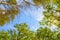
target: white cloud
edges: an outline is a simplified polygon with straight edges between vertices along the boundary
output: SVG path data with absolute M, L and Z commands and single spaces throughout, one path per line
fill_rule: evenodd
M 43 8 L 41 8 L 43 7 L 39 8 L 35 10 L 34 9 L 31 13 L 31 16 L 37 20 L 37 21 L 41 21 L 44 16 L 43 15 Z

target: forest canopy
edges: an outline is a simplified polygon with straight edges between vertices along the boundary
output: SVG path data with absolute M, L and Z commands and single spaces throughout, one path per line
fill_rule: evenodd
M 37 29 L 36 31 L 30 30 L 30 27 L 26 23 L 22 23 L 22 24 L 17 24 L 15 26 L 12 27 L 16 28 L 16 30 L 14 29 L 14 30 L 7 30 L 6 32 L 5 30 L 0 31 L 0 40 L 60 40 L 60 0 L 32 0 L 33 3 L 30 2 L 26 0 L 22 0 L 22 3 L 26 4 L 24 5 L 24 8 L 25 6 L 29 8 L 30 5 L 34 6 L 36 8 L 38 9 L 39 7 L 43 7 L 44 10 L 42 14 L 44 15 L 43 19 L 39 23 L 40 24 L 40 27 L 41 25 L 43 26 Z M 0 5 L 1 7 L 0 7 L 0 26 L 3 26 L 4 24 L 9 23 L 10 21 L 13 21 L 16 15 L 17 16 L 19 14 L 20 11 L 20 8 L 22 9 L 23 7 L 21 4 L 18 4 L 17 0 L 0 0 Z M 49 28 L 54 25 L 57 27 L 55 30 L 52 30 Z M 4 6 L 2 7 L 2 6 Z M 3 7 L 5 7 L 3 8 Z M 20 0 L 19 0 L 20 1 Z M 20 21 L 20 20 L 19 20 Z M 45 26 L 45 27 L 44 27 Z
M 60 31 L 59 33 L 60 30 L 58 29 L 57 29 L 53 31 L 49 28 L 47 27 L 43 28 L 43 27 L 38 28 L 36 31 L 31 31 L 29 27 L 26 23 L 21 23 L 23 24 L 18 24 L 14 26 L 17 30 L 8 30 L 7 32 L 3 30 L 1 31 L 0 32 L 0 40 L 60 40 Z
M 40 6 L 38 7 L 42 6 L 44 9 L 43 13 L 44 17 L 42 21 L 40 23 L 42 22 L 43 24 L 48 26 L 49 24 L 50 26 L 54 25 L 58 27 L 60 27 L 60 0 L 32 0 L 33 3 L 31 3 L 25 0 L 22 0 L 25 4 L 27 7 L 30 5 L 32 5 L 37 7 Z M 10 21 L 11 18 L 13 20 L 15 16 L 15 15 L 19 14 L 19 10 L 21 10 L 18 8 L 22 8 L 22 7 L 21 3 L 20 5 L 17 4 L 17 0 L 5 0 L 7 1 L 1 0 L 0 4 L 2 4 L 5 9 L 0 8 L 0 17 L 1 15 L 0 20 L 0 25 L 4 25 L 6 23 Z M 3 19 L 4 17 L 4 21 Z M 8 8 L 7 9 L 7 7 L 8 7 Z M 12 13 L 12 11 L 13 11 L 13 12 Z M 28 6 L 27 6 L 27 5 L 28 5 Z

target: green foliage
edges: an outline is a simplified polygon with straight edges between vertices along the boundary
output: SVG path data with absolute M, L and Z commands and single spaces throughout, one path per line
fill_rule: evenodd
M 41 5 L 43 5 L 44 11 L 43 12 L 44 18 L 43 19 L 40 23 L 40 24 L 48 26 L 56 25 L 54 26 L 60 27 L 60 0 L 33 0 L 34 4 L 38 6 L 39 5 L 43 6 Z
M 11 18 L 11 20 L 13 20 L 16 14 L 17 16 L 18 12 L 18 9 L 9 9 L 11 10 L 6 10 L 8 11 L 3 14 L 3 12 L 0 13 L 0 25 L 3 26 L 4 24 L 9 22 Z
M 8 30 L 8 32 L 4 31 L 5 30 L 0 31 L 0 40 L 60 40 L 60 34 L 59 29 L 52 31 L 50 28 L 46 27 L 45 28 L 41 27 L 39 29 L 38 28 L 36 32 L 30 30 L 28 26 L 26 26 L 28 25 L 24 23 L 22 24 L 18 24 L 14 26 L 17 30 L 18 31 L 14 30 Z
M 42 5 L 46 5 L 48 3 L 49 5 L 50 0 L 33 0 L 34 4 L 37 6 Z
M 16 15 L 17 15 L 19 11 L 17 7 L 13 6 L 16 5 L 17 5 L 17 4 L 16 0 L 8 0 L 4 3 L 7 3 L 9 5 L 2 4 L 5 9 L 1 8 L 0 9 L 0 25 L 3 26 L 5 24 L 10 22 L 10 20 L 13 20 L 15 16 Z M 9 9 L 7 9 L 8 6 Z
M 58 27 L 60 27 L 60 0 L 33 0 L 34 3 L 36 6 L 39 6 L 40 5 L 44 7 L 43 15 L 44 15 L 44 17 L 43 20 L 40 22 L 41 25 L 43 25 L 43 26 L 46 25 L 47 27 L 44 28 L 39 28 L 39 29 L 38 28 L 36 32 L 32 31 L 29 29 L 28 25 L 26 25 L 24 22 L 23 24 L 18 24 L 16 26 L 14 26 L 17 29 L 17 33 L 16 33 L 16 30 L 10 30 L 8 32 L 5 32 L 4 30 L 0 32 L 0 40 L 60 40 L 60 32 L 59 31 L 58 32 L 57 31 L 51 31 L 51 29 L 47 28 L 48 26 L 51 26 L 54 25 Z M 0 9 L 0 25 L 4 25 L 6 23 L 10 21 L 11 18 L 13 20 L 16 14 L 17 15 L 18 14 L 18 11 L 19 11 L 18 8 L 15 7 L 15 5 L 17 5 L 17 3 L 16 0 L 7 0 L 7 2 L 6 3 L 9 3 L 7 5 L 9 7 L 9 9 L 6 9 L 6 7 L 4 6 L 5 7 L 5 10 L 4 9 Z M 9 4 L 9 5 L 8 5 Z M 3 20 L 4 19 L 4 20 Z
M 10 4 L 12 4 L 16 5 L 17 4 L 16 0 L 8 0 L 7 2 Z
M 10 40 L 10 36 L 9 35 L 7 31 L 6 33 L 3 29 L 0 33 L 0 40 Z
M 27 24 L 23 23 L 24 24 L 18 24 L 15 26 L 13 26 L 17 29 L 17 33 L 16 34 L 16 30 L 10 30 L 7 32 L 4 31 L 4 30 L 0 32 L 0 40 L 60 40 L 60 33 L 58 29 L 58 31 L 54 30 L 56 31 L 52 31 L 50 28 L 49 30 L 48 26 L 56 25 L 54 26 L 60 27 L 60 0 L 33 0 L 33 1 L 36 6 L 40 6 L 39 5 L 43 6 L 44 10 L 43 13 L 44 17 L 42 21 L 39 23 L 44 26 L 45 24 L 47 27 L 43 28 L 36 29 L 38 30 L 35 32 L 30 30 Z M 6 23 L 10 21 L 11 18 L 13 20 L 15 16 L 16 15 L 17 15 L 19 10 L 17 10 L 19 9 L 14 6 L 18 4 L 17 3 L 16 0 L 9 0 L 5 3 L 8 3 L 10 5 L 6 5 L 10 8 L 8 9 L 5 8 L 5 11 L 4 9 L 0 9 L 0 25 L 4 25 Z M 5 6 L 4 5 L 4 7 L 5 7 Z
M 41 23 L 48 26 L 57 25 L 55 26 L 60 27 L 60 0 L 32 0 L 34 4 L 33 5 L 39 6 L 43 6 L 44 10 L 43 13 L 44 17 Z M 1 9 L 0 10 L 0 17 L 1 15 L 0 20 L 0 25 L 4 25 L 6 23 L 10 21 L 11 18 L 13 20 L 15 16 L 16 15 L 17 15 L 19 11 L 17 5 L 17 1 L 15 0 L 7 0 L 6 2 L 8 7 L 10 8 L 8 9 L 7 10 L 4 4 L 3 4 L 5 8 L 5 10 Z M 27 3 L 32 4 L 30 3 L 25 0 L 22 1 L 25 2 L 27 5 Z M 4 21 L 3 19 L 4 17 Z M 21 5 L 20 4 L 20 6 L 21 6 Z M 4 14 L 4 12 L 5 12 L 5 13 Z
M 17 35 L 16 30 L 8 30 L 8 32 L 10 35 L 10 40 L 17 40 Z
M 36 36 L 35 38 L 35 34 L 32 30 L 31 32 L 27 24 L 26 26 L 26 23 L 22 23 L 24 24 L 19 24 L 15 26 L 17 28 L 18 32 L 18 40 L 37 40 Z
M 60 27 L 60 7 L 57 5 L 53 3 L 51 3 L 55 1 L 51 1 L 49 5 L 48 3 L 44 8 L 45 11 L 43 11 L 44 18 L 43 19 L 40 23 L 41 24 L 42 22 L 42 24 L 47 26 L 51 26 L 56 25 L 54 26 Z M 57 2 L 56 0 L 57 4 L 60 4 Z
M 46 27 L 44 28 L 39 28 L 37 31 L 36 35 L 39 40 L 41 39 L 42 40 L 54 40 L 55 39 L 56 40 L 55 35 L 54 37 L 55 33 L 51 31 L 52 30 Z

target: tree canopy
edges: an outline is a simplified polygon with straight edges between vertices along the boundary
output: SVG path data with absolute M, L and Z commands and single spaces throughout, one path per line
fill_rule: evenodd
M 18 24 L 14 26 L 17 30 L 8 30 L 7 32 L 3 30 L 1 31 L 0 32 L 0 40 L 60 40 L 60 29 L 59 31 L 60 27 L 60 0 L 32 0 L 33 3 L 31 3 L 25 0 L 22 1 L 26 3 L 27 4 L 24 4 L 28 7 L 29 5 L 33 5 L 37 7 L 41 7 L 42 6 L 44 10 L 43 13 L 44 16 L 42 20 L 41 21 L 40 23 L 39 21 L 40 25 L 43 25 L 42 28 L 37 29 L 37 31 L 35 32 L 30 30 L 29 26 L 25 23 L 21 24 Z M 19 13 L 20 9 L 18 8 L 22 8 L 22 5 L 18 5 L 17 2 L 17 0 L 5 0 L 7 1 L 1 0 L 0 3 L 1 4 L 0 7 L 2 5 L 4 8 L 1 7 L 0 10 L 0 24 L 1 26 L 9 22 L 11 21 L 9 20 L 13 20 L 15 18 L 15 14 L 16 15 Z M 52 31 L 49 27 L 53 26 L 54 24 L 57 28 L 57 30 Z M 44 29 L 43 26 L 46 26 Z M 27 6 L 27 5 L 28 5 L 28 6 Z
M 19 11 L 19 9 L 14 5 L 18 5 L 17 4 L 16 0 L 5 0 L 7 1 L 2 0 L 0 3 L 1 4 L 0 7 L 1 5 L 4 6 L 0 8 L 0 25 L 3 25 L 11 20 L 13 20 L 16 14 L 17 15 Z M 4 8 L 3 9 L 3 7 L 4 7 Z
M 26 3 L 26 7 L 28 5 L 29 7 L 29 5 L 42 6 L 44 9 L 43 13 L 44 17 L 42 21 L 44 21 L 42 23 L 45 25 L 52 25 L 50 26 L 55 25 L 58 27 L 60 27 L 60 0 L 32 0 L 34 4 L 31 3 L 25 0 L 22 1 Z M 0 20 L 0 25 L 4 25 L 6 23 L 10 21 L 10 19 L 14 19 L 15 15 L 17 15 L 19 12 L 19 8 L 23 7 L 21 6 L 23 5 L 18 5 L 17 2 L 17 0 L 5 0 L 7 1 L 2 0 L 0 3 L 1 4 L 2 4 L 5 9 L 0 8 L 0 17 L 1 15 Z M 4 21 L 3 19 L 4 17 Z M 7 7 L 8 7 L 8 8 L 7 9 Z M 44 24 L 44 23 L 45 23 L 46 24 Z
M 38 28 L 36 32 L 35 31 L 31 31 L 29 27 L 29 25 L 28 27 L 26 23 L 22 23 L 24 24 L 18 24 L 14 26 L 17 30 L 8 30 L 7 32 L 3 30 L 1 31 L 0 32 L 0 40 L 60 40 L 60 31 L 59 33 L 60 29 L 59 31 L 58 29 L 53 31 L 49 28 L 47 27 L 43 28 L 43 27 Z

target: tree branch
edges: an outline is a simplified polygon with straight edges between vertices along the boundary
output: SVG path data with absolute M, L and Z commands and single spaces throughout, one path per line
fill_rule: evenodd
M 21 8 L 23 6 L 19 5 L 9 4 L 10 3 L 4 2 L 0 2 L 0 4 L 7 5 L 13 6 Z

